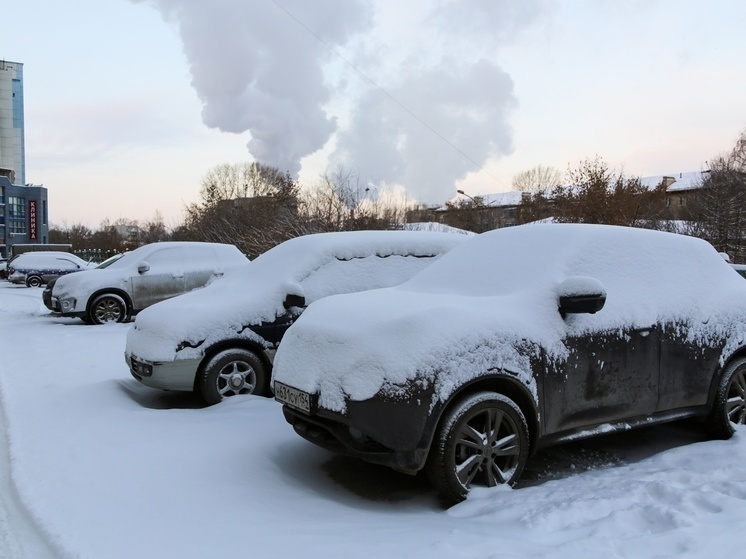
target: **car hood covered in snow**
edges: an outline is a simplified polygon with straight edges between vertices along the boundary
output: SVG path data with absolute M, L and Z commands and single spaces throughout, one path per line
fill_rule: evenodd
M 699 239 L 654 231 L 606 226 L 567 224 L 526 225 L 485 233 L 452 251 L 406 283 L 393 288 L 327 298 L 311 307 L 287 332 L 275 360 L 274 379 L 319 396 L 319 406 L 335 411 L 344 411 L 347 400 L 363 400 L 416 379 L 436 385 L 435 398 L 446 399 L 454 387 L 491 369 L 504 369 L 518 376 L 529 389 L 535 389 L 529 362 L 531 352 L 544 351 L 549 359 L 566 356 L 565 337 L 586 332 L 649 327 L 656 324 L 672 324 L 684 329 L 689 339 L 728 338 L 724 354 L 743 343 L 746 335 L 742 318 L 746 312 L 746 284 L 722 259 L 711 245 Z M 572 314 L 563 319 L 558 310 L 560 285 L 569 280 L 580 285 L 600 282 L 608 296 L 604 308 L 596 314 Z
M 426 257 L 444 253 L 467 240 L 468 236 L 431 232 L 358 231 L 354 232 L 313 234 L 289 240 L 257 257 L 250 266 L 200 290 L 154 305 L 139 314 L 127 337 L 127 354 L 135 353 L 138 358 L 155 361 L 166 361 L 198 357 L 206 347 L 217 341 L 242 337 L 264 343 L 249 327 L 272 321 L 286 312 L 283 303 L 287 295 L 303 295 L 308 305 L 321 296 L 324 291 L 347 292 L 365 287 L 367 274 L 365 264 L 361 264 L 356 277 L 316 274 L 317 280 L 309 281 L 310 276 L 325 267 L 331 269 L 340 260 L 364 259 L 374 255 L 380 257 L 415 255 Z M 411 265 L 397 268 L 394 259 L 384 286 L 396 285 L 410 278 L 413 272 Z M 383 287 L 379 282 L 368 288 Z M 422 266 L 428 265 L 423 259 Z

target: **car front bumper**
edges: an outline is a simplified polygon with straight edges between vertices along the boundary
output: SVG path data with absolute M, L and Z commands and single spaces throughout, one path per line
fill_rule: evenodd
M 154 388 L 173 391 L 193 391 L 197 372 L 202 358 L 164 362 L 153 362 L 141 359 L 135 356 L 125 355 L 125 359 L 133 377 L 144 385 Z
M 13 272 L 15 273 L 10 274 L 7 278 L 8 281 L 15 284 L 25 284 L 26 278 L 26 274 L 18 272 Z
M 431 415 L 430 404 L 432 393 L 432 386 L 413 397 L 394 399 L 378 396 L 362 401 L 347 401 L 345 414 L 341 414 L 320 408 L 316 404 L 316 395 L 312 396 L 311 412 L 307 413 L 290 405 L 283 404 L 283 416 L 293 427 L 297 434 L 309 441 L 324 448 L 361 459 L 371 463 L 387 466 L 398 471 L 413 474 L 424 467 L 431 441 L 438 411 Z

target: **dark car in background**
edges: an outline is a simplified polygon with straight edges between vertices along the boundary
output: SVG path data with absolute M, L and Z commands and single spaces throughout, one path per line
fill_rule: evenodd
M 728 438 L 746 418 L 746 284 L 704 240 L 657 231 L 596 225 L 547 224 L 518 226 L 485 233 L 448 253 L 409 281 L 393 288 L 326 298 L 310 307 L 288 331 L 275 357 L 273 387 L 287 420 L 299 435 L 320 446 L 412 474 L 424 470 L 437 489 L 450 501 L 462 500 L 475 485 L 513 484 L 520 476 L 529 456 L 539 448 L 566 441 L 686 418 L 701 420 L 715 437 Z
M 7 264 L 7 279 L 12 283 L 23 284 L 29 287 L 38 287 L 61 276 L 93 268 L 95 264 L 90 263 L 68 252 L 48 251 L 40 251 L 38 252 L 26 252 L 12 258 Z
M 742 264 L 731 264 L 731 267 L 741 276 L 745 278 L 746 278 L 746 265 Z

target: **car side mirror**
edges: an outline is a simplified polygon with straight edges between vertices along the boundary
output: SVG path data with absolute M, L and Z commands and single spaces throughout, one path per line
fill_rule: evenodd
M 585 276 L 573 276 L 563 281 L 560 285 L 558 290 L 559 300 L 559 311 L 563 318 L 568 314 L 593 314 L 599 311 L 604 307 L 606 299 L 606 291 L 601 282 L 594 278 Z
M 139 274 L 143 274 L 149 271 L 150 267 L 148 263 L 144 261 L 140 261 L 137 266 L 137 270 Z
M 303 295 L 291 294 L 287 294 L 283 303 L 284 308 L 287 310 L 293 307 L 305 307 L 305 298 Z

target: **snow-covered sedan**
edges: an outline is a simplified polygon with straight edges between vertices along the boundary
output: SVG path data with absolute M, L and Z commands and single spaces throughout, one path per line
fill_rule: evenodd
M 126 358 L 133 376 L 147 386 L 174 391 L 194 391 L 208 404 L 217 403 L 225 397 L 240 394 L 267 395 L 274 354 L 285 332 L 307 306 L 327 296 L 396 285 L 408 279 L 469 237 L 450 233 L 398 231 L 359 231 L 315 234 L 291 239 L 260 255 L 246 269 L 202 290 L 154 306 L 140 313 L 127 335 Z
M 28 287 L 39 287 L 61 276 L 95 268 L 96 265 L 88 262 L 71 253 L 58 251 L 39 251 L 23 253 L 10 260 L 7 265 L 7 278 L 11 283 L 24 284 Z
M 106 262 L 97 268 L 76 274 L 61 277 L 49 284 L 43 295 L 44 304 L 57 316 L 78 317 L 91 324 L 125 321 L 146 307 L 204 286 L 214 279 L 223 277 L 226 273 L 249 265 L 249 260 L 234 246 L 229 244 L 194 242 L 164 242 L 145 245 Z
M 746 284 L 707 242 L 694 238 L 647 230 L 594 225 L 550 224 L 521 226 L 486 233 L 457 248 L 407 282 L 393 288 L 327 298 L 312 306 L 287 332 L 275 360 L 273 387 L 287 419 L 299 435 L 321 446 L 413 474 L 424 469 L 435 486 L 451 501 L 462 500 L 473 485 L 512 484 L 518 479 L 530 454 L 539 448 L 564 441 L 684 418 L 700 418 L 715 436 L 727 438 L 746 417 Z

